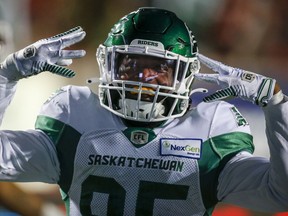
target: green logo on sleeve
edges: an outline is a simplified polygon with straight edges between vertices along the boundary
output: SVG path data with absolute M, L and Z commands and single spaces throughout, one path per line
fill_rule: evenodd
M 236 107 L 231 107 L 233 108 L 230 108 L 235 117 L 236 122 L 238 126 L 242 126 L 249 125 L 249 123 L 247 121 L 241 114 Z

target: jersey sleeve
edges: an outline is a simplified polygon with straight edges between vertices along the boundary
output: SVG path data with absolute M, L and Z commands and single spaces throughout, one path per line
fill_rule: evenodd
M 287 185 L 288 179 L 288 133 L 288 117 L 287 119 L 288 101 L 286 96 L 283 101 L 278 105 L 274 105 L 263 108 L 266 121 L 266 132 L 268 143 L 270 150 L 270 159 L 260 157 L 256 157 L 247 152 L 241 152 L 231 159 L 226 165 L 219 178 L 218 195 L 218 199 L 223 202 L 229 203 L 252 209 L 257 211 L 274 212 L 288 211 L 288 189 Z
M 45 118 L 53 120 L 62 124 L 68 125 L 73 128 L 82 133 L 84 128 L 85 124 L 83 126 L 82 120 L 92 112 L 88 109 L 93 105 L 89 104 L 94 99 L 90 90 L 88 87 L 70 86 L 64 86 L 58 90 L 53 93 L 47 100 L 42 107 L 37 118 L 36 125 Z M 47 125 L 44 127 L 54 127 L 54 125 Z M 85 119 L 85 120 L 87 124 L 87 119 Z
M 43 132 L 35 130 L 19 131 L 2 130 L 0 133 L 0 179 L 5 181 L 26 182 L 34 182 L 57 183 L 59 179 L 60 170 L 55 148 L 51 142 L 51 141 Z
M 101 124 L 101 122 L 96 121 L 101 118 L 94 117 L 95 113 L 99 113 L 96 115 L 101 115 L 101 113 L 96 112 L 95 101 L 96 97 L 88 87 L 70 86 L 65 86 L 54 93 L 44 104 L 41 109 L 36 121 L 35 127 L 47 135 L 52 141 L 56 149 L 58 161 L 59 161 L 61 174 L 58 183 L 62 191 L 66 193 L 68 192 L 72 181 L 74 170 L 74 161 L 77 154 L 78 145 L 82 135 L 85 131 L 89 131 L 89 128 L 93 127 L 93 124 Z
M 211 109 L 211 114 L 214 115 L 210 118 L 212 119 L 210 128 L 208 136 L 209 138 L 222 136 L 223 135 L 231 133 L 238 133 L 238 132 L 247 134 L 251 134 L 250 126 L 248 122 L 245 118 L 235 106 L 229 103 L 228 103 L 221 101 L 222 102 L 217 102 L 212 106 L 213 112 Z
M 201 133 L 205 131 L 202 148 L 202 157 L 198 162 L 200 173 L 200 181 L 202 197 L 204 204 L 207 209 L 211 209 L 217 204 L 219 200 L 217 196 L 218 179 L 220 174 L 228 161 L 236 155 L 243 151 L 251 153 L 254 151 L 253 138 L 251 134 L 249 124 L 234 105 L 228 103 L 223 101 L 215 101 L 217 102 L 205 103 L 200 104 L 197 108 L 197 118 L 194 118 L 196 124 L 202 127 Z
M 76 86 L 70 85 L 61 88 L 52 95 L 43 105 L 37 118 L 36 127 L 40 129 L 44 127 L 47 129 L 49 128 L 54 128 L 59 131 L 61 126 L 70 127 L 79 133 L 82 134 L 95 128 L 105 128 L 109 129 L 118 127 L 115 123 L 116 119 L 114 115 L 110 112 L 104 109 L 100 104 L 98 96 L 91 91 L 88 87 L 84 86 Z M 58 133 L 59 139 L 62 133 Z
M 253 137 L 251 133 L 249 124 L 234 105 L 228 103 L 221 101 L 223 102 L 217 102 L 211 103 L 200 108 L 201 110 L 199 116 L 201 116 L 201 121 L 203 122 L 208 118 L 209 129 L 207 129 L 206 139 L 204 139 L 203 148 L 203 155 L 210 155 L 210 157 L 202 159 L 199 163 L 206 170 L 211 168 L 211 164 L 215 161 L 215 163 L 212 167 L 217 164 L 221 164 L 220 168 L 225 165 L 227 161 L 240 152 L 245 151 L 252 153 L 254 152 Z M 212 157 L 216 159 L 212 159 Z
M 11 181 L 30 182 L 35 181 L 51 183 L 57 182 L 59 177 L 59 165 L 57 160 L 55 148 L 53 146 L 50 139 L 43 133 L 36 130 L 22 131 L 0 130 L 0 180 Z M 15 93 L 17 82 L 8 82 L 6 78 L 0 76 L 0 121 L 2 122 L 3 117 L 6 109 L 9 105 Z

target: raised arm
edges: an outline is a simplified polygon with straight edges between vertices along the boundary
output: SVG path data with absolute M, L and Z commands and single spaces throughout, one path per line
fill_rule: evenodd
M 196 77 L 200 80 L 212 82 L 221 85 L 222 89 L 203 99 L 207 102 L 232 97 L 239 97 L 261 106 L 264 112 L 266 123 L 266 133 L 270 150 L 270 159 L 260 157 L 256 157 L 246 152 L 241 152 L 229 161 L 220 175 L 218 189 L 218 199 L 220 201 L 241 206 L 259 211 L 274 212 L 288 211 L 288 132 L 288 99 L 282 92 L 276 80 L 254 73 L 225 65 L 220 62 L 211 59 L 203 55 L 198 55 L 200 62 L 216 72 L 215 74 L 197 74 Z
M 84 50 L 66 50 L 65 48 L 82 40 L 86 34 L 81 27 L 77 27 L 68 31 L 49 38 L 40 40 L 15 53 L 9 55 L 0 65 L 0 115 L 1 121 L 7 107 L 12 99 L 16 89 L 16 85 L 18 80 L 47 71 L 69 78 L 74 76 L 75 72 L 68 68 L 62 66 L 67 66 L 72 63 L 72 59 L 82 57 L 86 54 Z M 56 183 L 59 179 L 60 168 L 55 146 L 49 137 L 41 131 L 37 130 L 16 131 L 6 130 L 0 130 L 0 180 L 7 181 L 35 181 L 51 183 Z
M 66 67 L 61 66 L 68 66 L 72 63 L 72 59 L 84 57 L 85 53 L 85 50 L 66 50 L 66 48 L 83 40 L 86 34 L 81 27 L 76 27 L 63 33 L 44 39 L 42 39 L 16 52 L 9 55 L 0 65 L 0 123 L 2 122 L 3 116 L 6 109 L 12 99 L 16 89 L 16 84 L 19 79 L 25 78 L 46 71 L 69 78 L 75 75 L 74 71 Z

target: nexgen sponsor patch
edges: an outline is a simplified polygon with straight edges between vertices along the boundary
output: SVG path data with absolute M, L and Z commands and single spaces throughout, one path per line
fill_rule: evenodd
M 195 159 L 200 159 L 201 157 L 202 143 L 202 139 L 193 138 L 179 139 L 166 138 L 162 138 L 160 141 L 160 154 L 163 156 L 174 156 L 190 158 Z

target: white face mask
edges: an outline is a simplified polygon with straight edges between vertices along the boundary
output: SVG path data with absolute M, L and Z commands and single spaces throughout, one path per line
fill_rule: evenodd
M 117 115 L 125 119 L 145 122 L 151 122 L 162 121 L 182 116 L 187 111 L 193 78 L 195 73 L 198 73 L 200 68 L 196 57 L 187 58 L 169 51 L 145 46 L 124 46 L 105 47 L 100 45 L 97 51 L 97 58 L 100 70 L 99 89 L 101 105 L 105 108 Z M 190 66 L 196 64 L 195 68 Z

